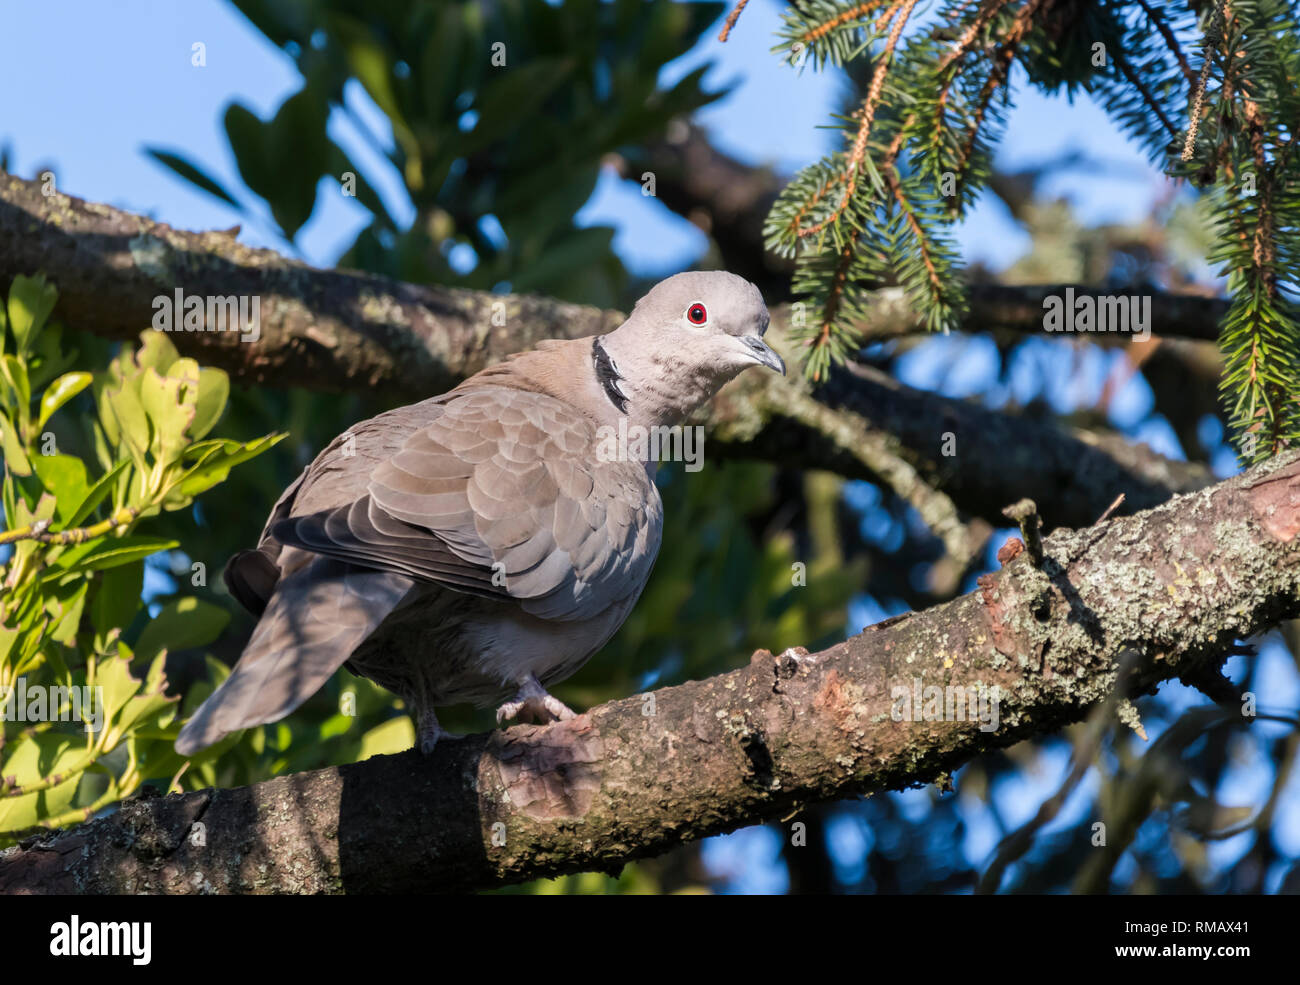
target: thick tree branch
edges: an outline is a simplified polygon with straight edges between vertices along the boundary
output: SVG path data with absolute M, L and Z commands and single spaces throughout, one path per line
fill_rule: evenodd
M 610 330 L 623 320 L 617 313 L 546 299 L 417 286 L 359 272 L 315 269 L 269 250 L 246 247 L 236 240 L 237 231 L 189 233 L 129 212 L 63 195 L 43 196 L 40 184 L 0 173 L 0 280 L 43 271 L 60 289 L 56 313 L 72 326 L 109 337 L 133 339 L 152 324 L 155 297 L 170 298 L 178 287 L 187 295 L 259 297 L 260 339 L 242 343 L 240 332 L 178 332 L 171 337 L 183 353 L 228 370 L 241 382 L 336 391 L 382 386 L 400 398 L 421 398 L 448 388 L 487 365 L 546 338 L 580 337 Z
M 1063 428 L 1028 414 L 1008 414 L 965 401 L 916 390 L 871 367 L 854 365 L 835 372 L 816 394 L 829 413 L 820 424 L 799 413 L 803 381 L 748 373 L 724 390 L 712 407 L 711 422 L 726 454 L 781 462 L 792 467 L 828 469 L 846 477 L 884 481 L 905 499 L 911 499 L 882 472 L 866 467 L 862 453 L 845 450 L 850 441 L 882 449 L 901 460 L 933 489 L 942 492 L 966 512 L 1002 527 L 1006 522 L 1000 511 L 1010 502 L 1027 496 L 1038 502 L 1046 526 L 1090 526 L 1122 492 L 1125 496 L 1123 514 L 1160 504 L 1174 493 L 1198 489 L 1213 481 L 1207 469 L 1195 463 L 1173 461 L 1117 435 Z
M 1075 299 L 1114 296 L 1151 296 L 1151 332 L 1159 336 L 1215 342 L 1219 336 L 1219 326 L 1231 303 L 1227 299 L 1170 293 L 1148 286 L 1108 288 L 1077 284 L 1017 285 L 980 283 L 969 285 L 970 312 L 961 328 L 968 332 L 997 330 L 1027 334 L 1044 334 L 1044 300 L 1049 297 L 1065 298 L 1067 290 L 1073 290 Z M 868 338 L 915 333 L 920 325 L 909 326 L 896 316 L 891 319 L 882 318 L 863 327 Z M 1105 340 L 1106 335 L 1067 336 L 1090 341 Z M 1128 336 L 1110 336 L 1126 341 Z
M 171 336 L 183 353 L 228 370 L 242 382 L 325 390 L 380 389 L 394 400 L 422 399 L 543 338 L 580 337 L 610 330 L 621 321 L 621 314 L 535 297 L 507 296 L 399 283 L 355 271 L 323 271 L 238 243 L 233 232 L 188 233 L 120 210 L 58 194 L 43 196 L 40 185 L 0 173 L 0 280 L 43 270 L 59 287 L 58 315 L 73 326 L 114 338 L 133 338 L 153 321 L 154 299 L 180 289 L 187 295 L 257 297 L 261 312 L 260 339 L 243 343 L 238 332 L 179 332 Z M 1038 501 L 1049 524 L 1088 525 L 1122 491 L 1129 509 L 1142 508 L 1210 481 L 1205 469 L 1169 462 L 1145 450 L 1103 446 L 1055 427 L 909 389 L 882 375 L 840 378 L 841 405 L 884 434 L 914 470 L 966 511 L 999 523 L 1001 506 L 1028 494 Z M 724 391 L 706 418 L 723 453 L 834 470 L 851 477 L 879 478 L 829 434 L 782 415 L 781 387 L 800 385 L 748 373 Z M 944 432 L 959 431 L 967 441 L 956 456 L 936 461 Z M 887 324 L 897 324 L 902 301 L 881 291 Z M 994 467 L 1011 449 L 1032 467 L 1016 471 Z M 1059 509 L 1047 486 L 1069 493 Z M 779 347 L 782 331 L 779 310 L 772 333 Z M 1021 486 L 1042 469 L 1033 490 Z M 968 501 L 966 490 L 982 491 Z
M 880 625 L 818 654 L 757 652 L 745 668 L 603 705 L 573 720 L 544 727 L 520 726 L 444 744 L 428 761 L 412 752 L 246 786 L 130 802 L 113 815 L 0 853 L 0 893 L 235 893 L 466 891 L 581 870 L 615 871 L 630 859 L 658 854 L 682 842 L 795 813 L 808 804 L 928 782 L 982 753 L 1077 722 L 1114 690 L 1125 662 L 1125 694 L 1146 692 L 1175 675 L 1193 678 L 1220 664 L 1230 643 L 1300 613 L 1300 452 L 1289 452 L 1250 472 L 1146 512 L 1046 538 L 1041 569 L 1024 553 L 982 580 L 977 593 Z M 969 689 L 999 696 L 996 729 L 986 732 L 976 720 L 897 720 L 895 688 L 911 694 L 918 685 Z

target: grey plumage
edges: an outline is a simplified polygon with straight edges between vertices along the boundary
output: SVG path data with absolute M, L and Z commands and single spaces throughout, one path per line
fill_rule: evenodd
M 760 340 L 769 318 L 757 288 L 732 274 L 684 273 L 656 285 L 619 329 L 596 340 L 549 341 L 472 377 L 450 392 L 361 422 L 334 440 L 276 502 L 257 547 L 232 557 L 224 575 L 232 594 L 261 620 L 231 675 L 185 726 L 175 748 L 187 756 L 233 731 L 282 718 L 310 696 L 343 664 L 402 696 L 418 722 L 421 747 L 430 751 L 440 734 L 434 709 L 455 703 L 500 704 L 498 719 L 527 715 L 544 720 L 573 714 L 544 690 L 574 672 L 612 637 L 640 595 L 658 552 L 663 517 L 652 462 L 606 461 L 597 452 L 600 427 L 617 425 L 670 426 L 680 422 L 739 371 L 754 363 L 785 371 L 781 359 Z

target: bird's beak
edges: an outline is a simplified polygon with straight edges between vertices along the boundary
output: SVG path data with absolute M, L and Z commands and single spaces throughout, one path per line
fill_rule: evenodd
M 785 364 L 781 356 L 769 346 L 757 335 L 746 335 L 739 338 L 747 353 L 759 364 L 785 375 L 786 369 Z

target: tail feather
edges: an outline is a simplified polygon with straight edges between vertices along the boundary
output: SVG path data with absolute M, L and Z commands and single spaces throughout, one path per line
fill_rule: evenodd
M 207 699 L 181 731 L 174 748 L 185 757 L 215 743 L 237 730 L 282 719 L 318 690 L 392 610 L 415 582 L 399 574 L 364 569 L 323 557 L 317 557 L 279 580 L 254 633 L 229 678 Z

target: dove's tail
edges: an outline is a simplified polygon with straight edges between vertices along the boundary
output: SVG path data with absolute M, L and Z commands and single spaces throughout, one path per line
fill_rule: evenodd
M 213 744 L 233 731 L 282 719 L 316 692 L 400 601 L 415 582 L 403 575 L 360 568 L 340 561 L 298 552 L 303 562 L 295 569 L 289 548 L 281 558 L 281 571 L 290 571 L 279 579 L 249 642 L 230 676 L 202 705 L 182 729 L 174 747 L 184 757 Z

